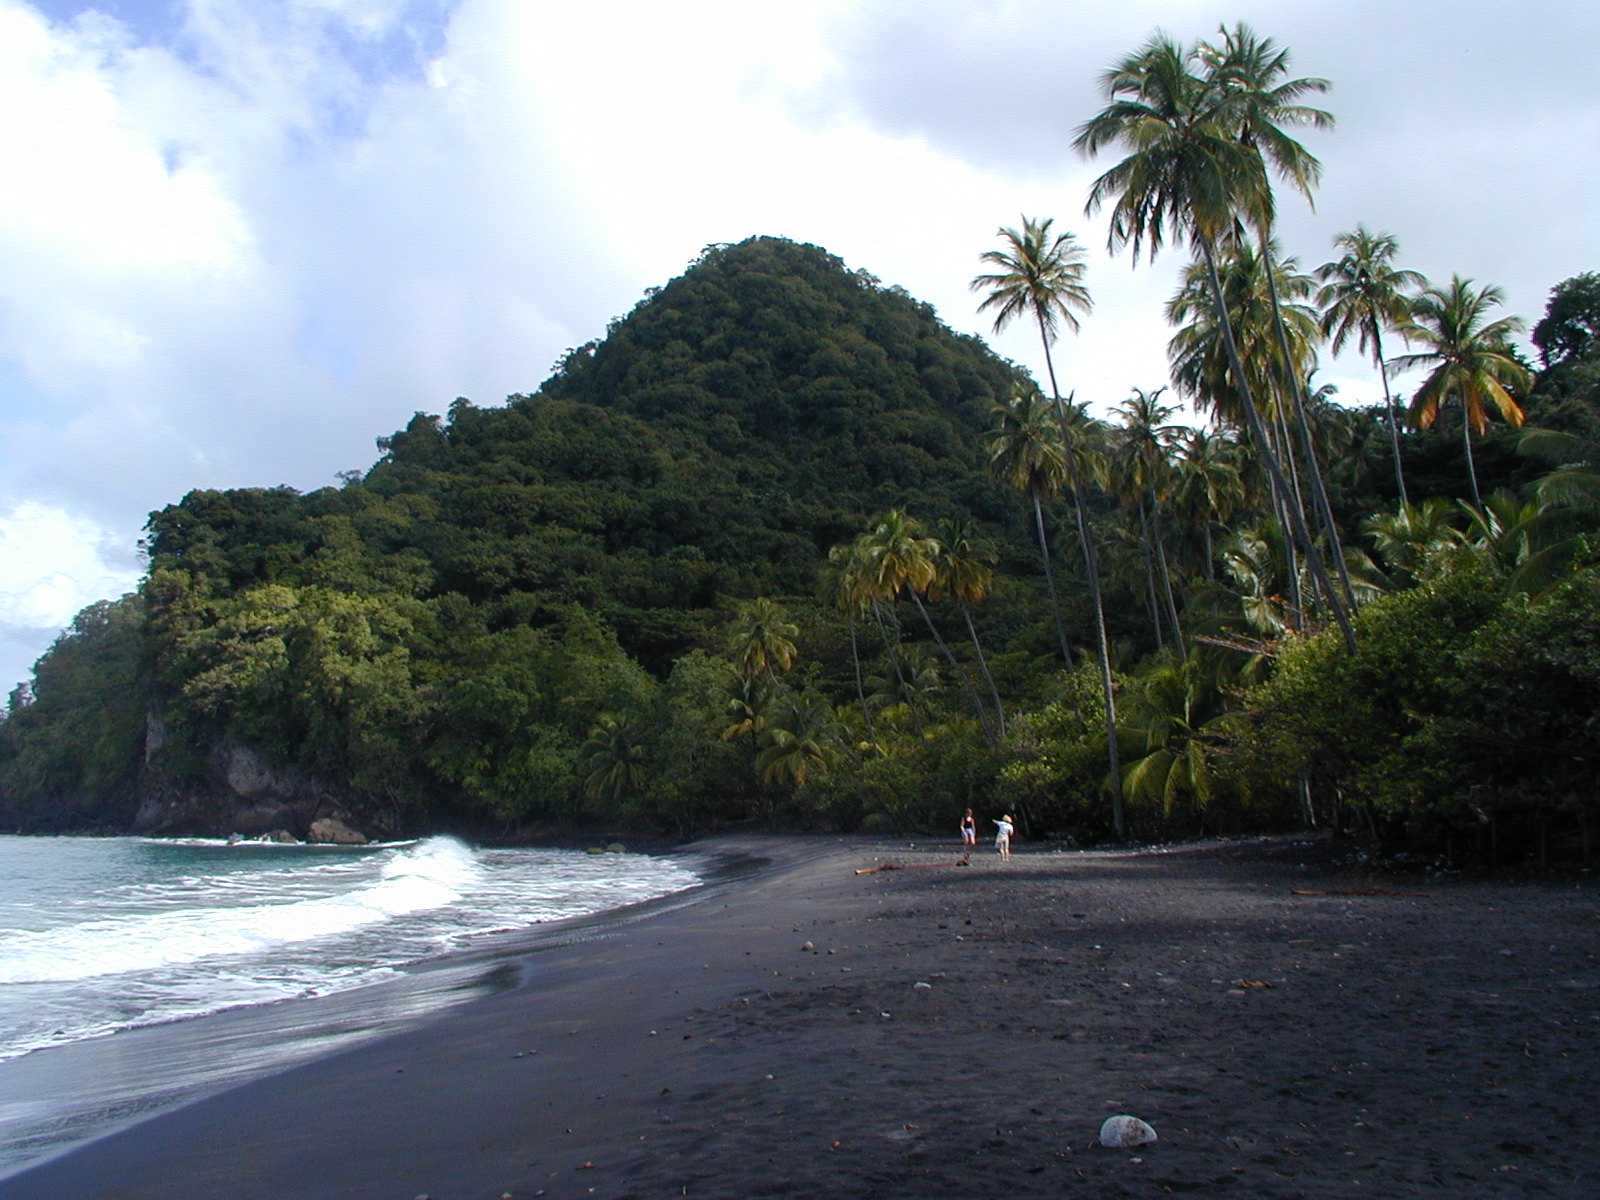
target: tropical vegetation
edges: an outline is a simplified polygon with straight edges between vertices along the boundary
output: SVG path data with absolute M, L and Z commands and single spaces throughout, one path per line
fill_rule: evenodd
M 1015 812 L 1027 837 L 1086 841 L 1316 826 L 1465 860 L 1591 859 L 1600 807 L 1587 784 L 1600 733 L 1600 272 L 1556 283 L 1526 359 L 1499 289 L 1458 276 L 1440 287 L 1401 265 L 1399 239 L 1363 226 L 1331 236 L 1331 258 L 1312 269 L 1280 243 L 1276 188 L 1312 199 L 1321 167 L 1296 134 L 1332 128 L 1325 80 L 1291 74 L 1289 51 L 1240 24 L 1189 44 L 1158 34 L 1104 73 L 1102 108 L 1075 131 L 1083 154 L 1113 156 L 1089 190 L 1087 210 L 1109 209 L 1112 250 L 1190 253 L 1168 305 L 1170 379 L 1129 381 L 1125 394 L 1080 399 L 1057 358 L 1063 331 L 1093 337 L 1091 280 L 1076 236 L 1030 215 L 974 251 L 977 310 L 1038 333 L 1047 373 L 1042 385 L 913 298 L 817 248 L 770 237 L 714 246 L 590 343 L 568 351 L 539 388 L 486 408 L 461 400 L 380 440 L 378 461 L 332 488 L 195 491 L 150 517 L 139 591 L 85 610 L 11 697 L 0 731 L 0 821 L 21 829 L 203 829 L 204 809 L 174 799 L 223 794 L 231 749 L 330 795 L 373 831 L 470 826 L 518 836 L 585 824 L 691 834 L 732 825 L 953 831 L 962 809 Z M 1341 350 L 1370 360 L 1381 403 L 1345 406 L 1315 376 Z

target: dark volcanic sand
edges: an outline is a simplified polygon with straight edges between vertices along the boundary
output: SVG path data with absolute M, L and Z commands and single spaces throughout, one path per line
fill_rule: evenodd
M 1443 882 L 1334 870 L 1321 844 L 1275 839 L 1132 854 L 1023 852 L 1002 865 L 986 847 L 971 864 L 855 874 L 857 867 L 950 862 L 954 851 L 854 839 L 748 839 L 716 845 L 773 857 L 774 869 L 695 904 L 622 925 L 601 938 L 535 953 L 530 985 L 461 1006 L 432 1024 L 227 1092 L 124 1131 L 0 1183 L 5 1200 L 267 1200 L 494 1200 L 499 1197 L 1150 1197 L 1600 1197 L 1600 896 L 1592 882 Z M 1161 1141 L 1130 1151 L 1097 1146 L 1100 1121 L 1122 1111 L 1150 1121 Z

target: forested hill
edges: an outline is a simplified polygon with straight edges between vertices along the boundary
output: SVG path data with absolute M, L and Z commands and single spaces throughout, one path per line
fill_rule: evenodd
M 906 489 L 960 492 L 963 505 L 976 500 L 969 471 L 950 472 L 952 462 L 972 463 L 980 433 L 990 425 L 988 405 L 1008 389 L 1011 373 L 975 339 L 955 335 L 937 320 L 932 308 L 811 246 L 764 238 L 709 250 L 688 273 L 650 295 L 601 342 L 572 351 L 541 393 L 618 408 L 667 429 L 690 432 L 724 455 L 775 461 L 785 489 L 797 496 L 847 495 L 858 508 L 880 506 L 903 497 Z
M 691 649 L 716 649 L 737 600 L 773 595 L 809 604 L 829 548 L 860 533 L 869 515 L 903 505 L 928 521 L 961 515 L 996 524 L 1021 509 L 984 469 L 988 407 L 1009 391 L 1016 373 L 977 341 L 948 331 L 929 307 L 809 245 L 762 237 L 713 249 L 611 326 L 605 339 L 570 352 L 540 390 L 492 408 L 457 400 L 444 417 L 421 414 L 379 445 L 384 455 L 363 478 L 303 495 L 287 488 L 194 492 L 150 518 L 150 571 L 137 597 L 87 610 L 41 665 L 31 696 L 19 696 L 0 734 L 0 819 L 13 826 L 127 825 L 165 829 L 290 823 L 333 804 L 365 818 L 426 823 L 430 812 L 490 812 L 504 818 L 571 814 L 582 805 L 580 749 L 600 715 L 638 709 Z M 223 795 L 255 770 L 262 795 Z M 846 672 L 835 636 L 826 670 Z

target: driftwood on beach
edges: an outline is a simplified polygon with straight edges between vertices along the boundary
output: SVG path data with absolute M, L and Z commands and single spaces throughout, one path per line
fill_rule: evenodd
M 969 861 L 964 859 L 941 862 L 906 864 L 890 861 L 872 867 L 857 869 L 853 874 L 860 875 L 876 873 L 882 871 L 958 867 L 965 867 L 970 865 Z

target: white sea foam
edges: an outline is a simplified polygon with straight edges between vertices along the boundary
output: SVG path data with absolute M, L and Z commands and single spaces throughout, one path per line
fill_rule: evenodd
M 257 954 L 295 943 L 324 939 L 402 916 L 451 905 L 483 874 L 467 846 L 439 837 L 388 859 L 376 881 L 363 882 L 338 892 L 284 902 L 249 902 L 270 888 L 311 885 L 320 891 L 338 882 L 338 873 L 299 872 L 295 885 L 283 878 L 187 876 L 143 893 L 150 902 L 171 901 L 174 908 L 129 916 L 87 921 L 48 930 L 0 934 L 0 984 L 63 982 L 144 971 L 233 955 Z M 244 904 L 216 904 L 231 892 L 245 898 Z M 203 897 L 209 902 L 196 907 L 174 907 L 178 902 Z
M 697 878 L 676 862 L 639 856 L 525 849 L 475 850 L 450 837 L 364 848 L 131 839 L 0 838 L 0 1063 L 33 1050 L 230 1009 L 339 992 L 391 978 L 412 964 L 460 950 L 484 935 L 605 910 L 690 887 Z

